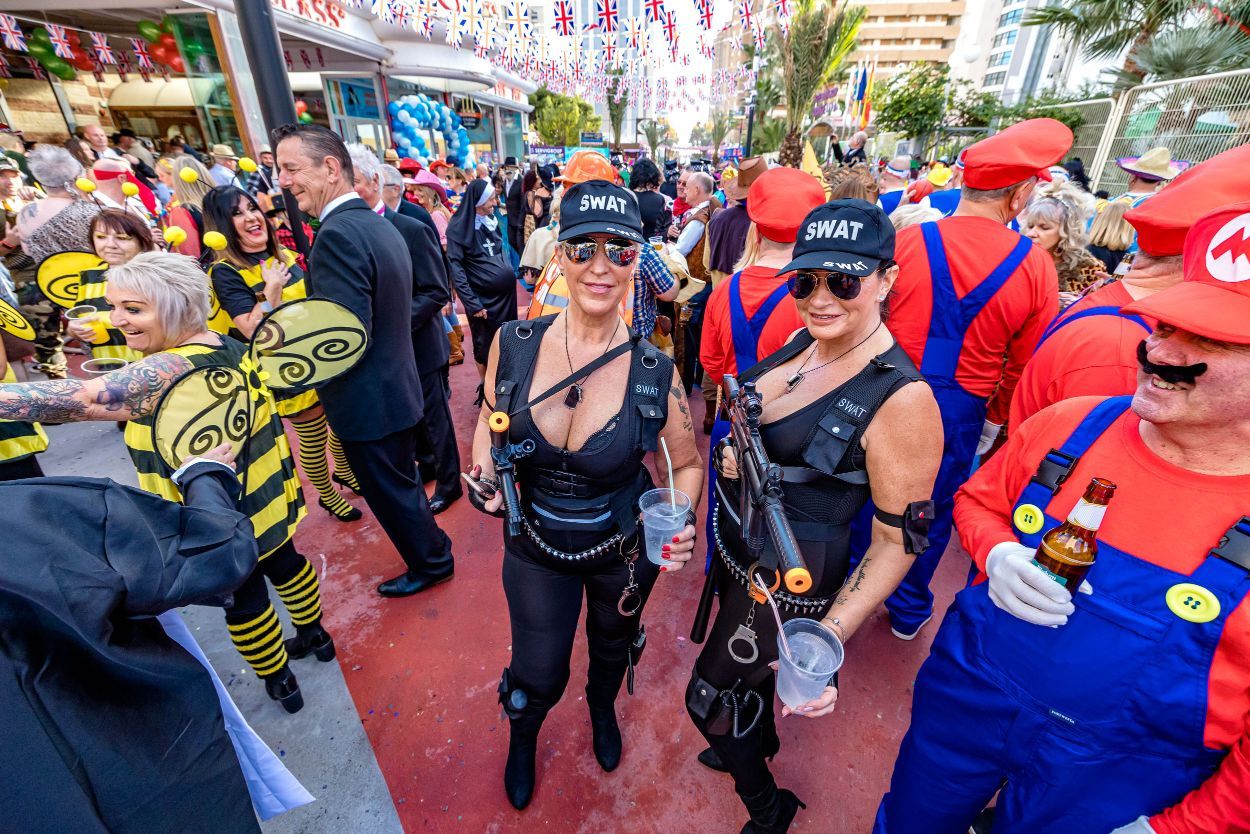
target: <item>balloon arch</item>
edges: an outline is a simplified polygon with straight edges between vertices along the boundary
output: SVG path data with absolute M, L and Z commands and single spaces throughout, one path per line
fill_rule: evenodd
M 399 154 L 416 160 L 423 165 L 427 165 L 435 149 L 430 148 L 423 130 L 431 130 L 443 135 L 448 158 L 461 168 L 474 164 L 474 156 L 467 130 L 462 123 L 461 117 L 445 104 L 422 93 L 404 96 L 388 105 L 392 131 Z

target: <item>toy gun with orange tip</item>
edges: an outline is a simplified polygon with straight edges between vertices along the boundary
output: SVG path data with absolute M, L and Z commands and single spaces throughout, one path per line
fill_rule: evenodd
M 515 477 L 515 461 L 532 453 L 536 449 L 533 440 L 528 439 L 516 444 L 508 442 L 510 419 L 507 413 L 500 411 L 490 413 L 488 420 L 491 437 L 491 456 L 498 484 L 498 489 L 502 492 L 506 529 L 509 536 L 516 537 L 522 534 L 522 520 L 519 497 Z
M 784 510 L 782 485 L 783 473 L 781 466 L 769 461 L 759 433 L 763 402 L 752 381 L 740 386 L 732 375 L 724 375 L 725 396 L 740 483 L 740 500 L 739 513 L 744 541 L 750 554 L 765 554 L 765 533 L 771 539 L 777 558 L 775 583 L 782 579 L 788 591 L 798 594 L 811 589 L 812 579 Z

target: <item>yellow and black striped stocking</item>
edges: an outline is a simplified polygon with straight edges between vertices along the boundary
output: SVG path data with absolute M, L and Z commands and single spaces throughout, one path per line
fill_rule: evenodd
M 335 466 L 335 477 L 342 483 L 346 485 L 355 492 L 360 493 L 360 488 L 355 476 L 347 459 L 340 441 L 334 433 L 330 430 L 328 443 Z
M 258 676 L 265 677 L 275 674 L 288 662 L 288 656 L 283 644 L 282 629 L 275 609 L 271 604 L 267 604 L 261 613 L 241 621 L 228 612 L 226 619 L 231 640 L 236 648 Z M 253 577 L 263 585 L 264 580 L 257 572 Z
M 298 453 L 300 466 L 304 474 L 317 491 L 324 507 L 335 516 L 343 517 L 351 513 L 354 509 L 333 486 L 330 476 L 326 454 L 326 448 L 329 432 L 325 414 L 321 414 L 307 421 L 292 423 L 298 438 Z
M 317 622 L 321 615 L 321 604 L 318 578 L 311 564 L 305 560 L 302 566 L 293 578 L 280 584 L 275 581 L 275 587 L 293 623 L 298 627 L 310 625 Z

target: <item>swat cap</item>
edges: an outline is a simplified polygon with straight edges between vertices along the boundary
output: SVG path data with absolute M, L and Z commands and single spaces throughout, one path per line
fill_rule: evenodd
M 609 234 L 642 244 L 647 242 L 642 232 L 642 223 L 638 203 L 631 191 L 600 178 L 568 186 L 560 201 L 561 214 L 558 241 L 565 241 L 575 237 L 592 234 Z
M 810 212 L 799 227 L 791 261 L 779 273 L 810 269 L 826 270 L 864 277 L 877 272 L 882 262 L 893 259 L 895 250 L 895 230 L 885 212 L 877 205 L 858 199 L 838 199 L 820 206 Z

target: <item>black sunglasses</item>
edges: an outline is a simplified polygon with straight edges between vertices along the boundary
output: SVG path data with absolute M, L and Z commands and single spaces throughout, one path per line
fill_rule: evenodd
M 831 294 L 842 300 L 853 300 L 859 295 L 863 280 L 858 276 L 837 272 L 826 272 L 824 276 L 825 283 Z M 788 291 L 795 299 L 805 299 L 814 293 L 820 281 L 820 274 L 813 272 L 800 271 L 791 274 L 787 281 Z
M 611 263 L 621 267 L 632 266 L 639 254 L 641 246 L 623 238 L 613 238 L 601 243 L 606 256 Z M 578 237 L 560 243 L 566 257 L 574 264 L 581 264 L 591 261 L 600 247 L 600 242 L 588 237 Z

